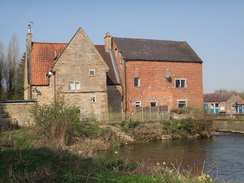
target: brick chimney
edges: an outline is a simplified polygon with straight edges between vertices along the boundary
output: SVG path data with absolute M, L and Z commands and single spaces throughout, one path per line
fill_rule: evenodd
M 28 25 L 27 33 L 26 46 L 26 47 L 30 49 L 31 48 L 32 36 L 31 29 L 31 25 Z M 26 51 L 27 51 L 27 50 L 26 49 Z
M 31 99 L 31 88 L 30 83 L 31 85 L 30 77 L 31 79 L 30 74 L 30 56 L 32 44 L 32 38 L 31 27 L 29 24 L 27 30 L 26 47 L 25 61 L 25 65 L 24 82 L 24 99 L 26 100 Z
M 112 38 L 109 33 L 110 32 L 107 32 L 105 37 L 104 40 L 105 48 L 106 52 L 109 52 L 111 49 L 111 45 L 112 43 L 111 42 Z

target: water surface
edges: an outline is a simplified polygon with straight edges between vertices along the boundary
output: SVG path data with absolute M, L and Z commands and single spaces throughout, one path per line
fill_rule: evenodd
M 216 135 L 209 139 L 203 139 L 195 140 L 197 139 L 177 140 L 170 140 L 131 145 L 120 149 L 119 154 L 124 157 L 138 162 L 142 162 L 150 164 L 155 164 L 158 162 L 165 162 L 169 165 L 177 167 L 186 168 L 190 169 L 195 172 L 200 172 L 203 170 L 212 176 L 212 178 L 217 179 L 221 181 L 228 181 L 238 183 L 244 182 L 244 134 L 239 134 L 223 133 L 225 134 Z

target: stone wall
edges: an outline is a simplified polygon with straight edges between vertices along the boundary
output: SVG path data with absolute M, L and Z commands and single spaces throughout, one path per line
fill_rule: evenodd
M 213 124 L 214 129 L 218 131 L 229 132 L 244 133 L 244 122 L 238 121 L 214 121 Z
M 17 122 L 19 126 L 28 126 L 34 124 L 34 121 L 30 114 L 31 106 L 32 108 L 34 104 L 35 106 L 35 102 L 27 102 L 25 103 L 0 103 L 0 116 L 1 114 L 0 121 L 0 125 L 4 125 L 9 124 L 9 123 L 14 124 Z
M 92 113 L 97 116 L 102 116 L 107 115 L 108 111 L 108 99 L 107 94 L 106 73 L 109 69 L 105 62 L 95 47 L 89 39 L 83 30 L 80 28 L 75 35 L 71 40 L 63 52 L 55 63 L 53 70 L 56 74 L 50 78 L 50 84 L 54 87 L 54 91 L 57 99 L 63 98 L 69 102 L 67 103 L 80 108 L 81 112 L 83 115 Z M 68 84 L 72 82 L 77 83 L 77 87 L 71 88 Z M 101 118 L 96 119 L 101 121 Z

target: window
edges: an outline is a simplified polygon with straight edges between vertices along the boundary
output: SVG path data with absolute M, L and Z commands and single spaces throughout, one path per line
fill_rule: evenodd
M 157 106 L 156 105 L 156 102 L 150 102 L 150 106 L 153 107 Z
M 175 87 L 178 88 L 186 88 L 186 79 L 175 79 Z
M 141 107 L 141 101 L 135 101 L 135 107 Z
M 92 76 L 90 77 L 95 76 L 95 70 L 94 69 L 90 69 L 89 72 L 89 76 Z
M 135 78 L 134 79 L 134 86 L 136 87 L 140 87 L 140 79 L 141 78 L 137 77 Z
M 232 110 L 236 111 L 237 106 L 236 103 L 232 103 L 231 106 Z
M 90 95 L 90 102 L 94 103 L 95 101 L 96 103 L 96 95 Z
M 181 108 L 186 107 L 186 101 L 184 100 L 179 100 L 178 103 L 178 108 Z
M 72 90 L 79 90 L 80 88 L 80 82 L 76 81 L 70 81 L 69 84 L 69 89 Z

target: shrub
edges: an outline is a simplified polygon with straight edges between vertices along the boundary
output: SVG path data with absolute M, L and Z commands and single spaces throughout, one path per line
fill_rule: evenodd
M 45 134 L 48 138 L 53 139 L 59 140 L 65 144 L 69 145 L 73 143 L 74 137 L 81 136 L 89 137 L 94 138 L 100 135 L 101 131 L 97 124 L 85 123 L 80 121 L 80 114 L 76 107 L 66 105 L 64 101 L 60 101 L 58 102 L 54 102 L 50 104 L 46 104 L 42 105 L 37 104 L 31 109 L 31 113 L 33 117 L 37 127 L 41 133 Z
M 140 125 L 142 123 L 138 121 L 133 121 L 125 122 L 127 121 L 123 121 L 120 123 L 121 129 L 123 132 L 128 132 L 128 131 L 133 129 Z
M 193 125 L 193 121 L 194 120 L 190 119 L 174 120 L 176 119 L 172 120 L 168 120 L 162 121 L 163 127 L 164 130 L 166 134 L 173 134 L 183 136 L 187 134 L 190 134 L 193 128 L 194 124 Z

